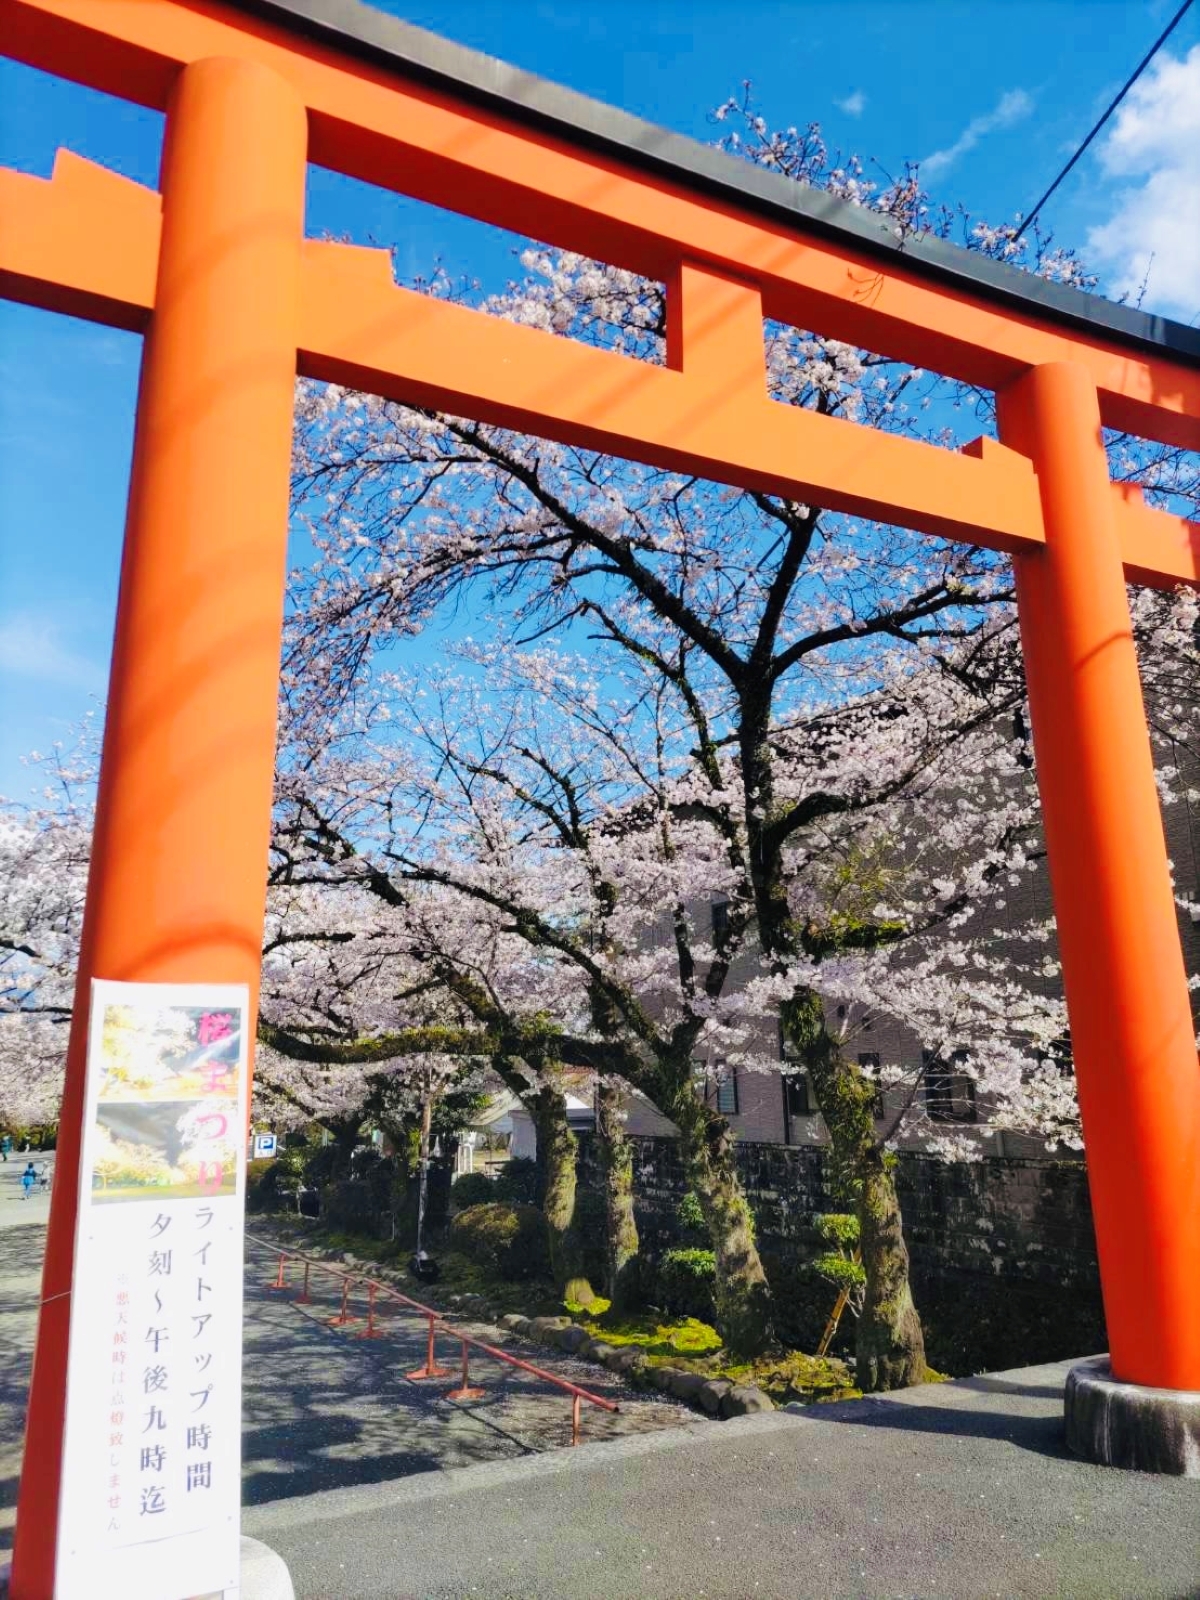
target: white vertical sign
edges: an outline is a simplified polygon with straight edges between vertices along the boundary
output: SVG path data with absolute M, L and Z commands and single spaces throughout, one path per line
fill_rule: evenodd
M 55 1600 L 111 1595 L 125 1600 L 235 1600 L 239 1587 L 242 1282 L 248 1075 L 248 991 L 245 985 L 128 984 L 96 980 L 92 985 L 79 1217 L 77 1226 Z

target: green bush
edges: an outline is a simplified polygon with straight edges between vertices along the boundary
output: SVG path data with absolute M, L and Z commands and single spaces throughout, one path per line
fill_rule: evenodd
M 698 1197 L 693 1191 L 687 1191 L 679 1202 L 676 1212 L 676 1219 L 681 1232 L 686 1235 L 704 1235 L 705 1227 L 703 1214 Z
M 530 1158 L 514 1157 L 502 1169 L 495 1181 L 489 1198 L 514 1204 L 533 1205 L 537 1203 L 538 1176 L 537 1162 Z
M 461 1252 L 481 1266 L 513 1281 L 546 1277 L 550 1270 L 548 1235 L 544 1217 L 536 1207 L 499 1202 L 473 1206 L 458 1213 L 450 1224 L 450 1248 Z
M 497 1184 L 483 1173 L 463 1173 L 454 1181 L 451 1188 L 451 1200 L 454 1211 L 461 1211 L 477 1205 L 490 1203 L 497 1199 Z
M 247 1168 L 247 1211 L 253 1215 L 280 1210 L 294 1211 L 296 1207 L 296 1193 L 301 1181 L 294 1152 L 285 1152 L 283 1156 L 250 1162 Z
M 346 1179 L 326 1185 L 321 1192 L 321 1214 L 326 1225 L 331 1229 L 389 1240 L 392 1229 L 392 1215 L 402 1203 L 405 1180 L 393 1158 L 369 1162 L 364 1176 Z
M 319 1189 L 335 1179 L 339 1155 L 338 1146 L 331 1142 L 308 1153 L 303 1165 L 304 1176 L 308 1185 Z
M 715 1281 L 715 1256 L 713 1251 L 699 1248 L 676 1248 L 665 1252 L 658 1269 L 658 1292 L 665 1308 L 673 1313 L 694 1317 L 710 1323 L 715 1315 L 713 1296 Z

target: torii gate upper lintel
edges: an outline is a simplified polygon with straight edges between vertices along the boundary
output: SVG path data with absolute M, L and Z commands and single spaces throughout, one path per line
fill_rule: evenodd
M 282 610 L 294 376 L 302 373 L 1013 554 L 1042 797 L 1115 1375 L 1127 1384 L 1200 1392 L 1200 1073 L 1124 583 L 1200 583 L 1200 529 L 1109 481 L 1101 424 L 1200 449 L 1200 340 L 1195 331 L 1032 279 L 949 246 L 889 241 L 864 214 L 462 50 L 348 0 L 0 0 L 0 49 L 24 62 L 167 112 L 161 195 L 63 152 L 49 180 L 0 170 L 0 294 L 146 334 L 100 792 L 29 1416 L 41 1470 L 22 1481 L 14 1597 L 41 1600 L 52 1592 L 87 1010 L 90 979 L 258 983 Z M 394 284 L 388 253 L 304 239 L 304 187 L 309 160 L 655 277 L 668 286 L 667 363 L 658 367 L 422 296 Z M 996 391 L 1001 436 L 955 452 L 775 403 L 767 394 L 762 327 L 766 315 Z

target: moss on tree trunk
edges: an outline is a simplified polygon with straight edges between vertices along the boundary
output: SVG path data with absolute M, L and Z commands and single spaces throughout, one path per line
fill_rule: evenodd
M 606 1294 L 616 1309 L 625 1309 L 635 1297 L 640 1242 L 634 1213 L 632 1148 L 626 1135 L 620 1093 L 615 1082 L 601 1077 L 597 1097 L 597 1130 L 599 1155 L 603 1174 L 606 1229 Z
M 862 1258 L 867 1269 L 864 1305 L 857 1324 L 856 1381 L 864 1392 L 884 1391 L 924 1382 L 926 1367 L 922 1325 L 912 1298 L 909 1277 L 909 1261 L 892 1167 L 892 1159 L 878 1147 L 864 1158 L 858 1204 Z
M 877 1392 L 924 1382 L 926 1367 L 922 1326 L 911 1295 L 909 1261 L 891 1160 L 875 1135 L 873 1108 L 876 1085 L 855 1064 L 846 1060 L 825 1026 L 820 998 L 808 990 L 784 1003 L 781 1014 L 785 1034 L 801 1055 L 830 1135 L 831 1179 L 835 1192 L 854 1202 L 859 1219 L 861 1259 L 866 1273 L 865 1302 L 857 1323 L 856 1380 L 863 1392 Z
M 543 1077 L 540 1087 L 527 1096 L 527 1103 L 533 1117 L 537 1134 L 539 1154 L 544 1163 L 545 1183 L 542 1207 L 548 1230 L 551 1266 L 556 1286 L 566 1299 L 586 1306 L 595 1298 L 594 1290 L 583 1271 L 579 1241 L 574 1227 L 577 1178 L 577 1141 L 570 1130 L 565 1096 L 560 1088 Z
M 733 1135 L 726 1120 L 700 1099 L 692 1085 L 689 1062 L 685 1083 L 679 1084 L 666 1107 L 681 1133 L 681 1148 L 688 1184 L 697 1196 L 715 1259 L 714 1297 L 718 1330 L 732 1352 L 748 1356 L 762 1353 L 773 1341 L 773 1310 L 771 1293 L 756 1245 L 753 1216 L 736 1170 Z

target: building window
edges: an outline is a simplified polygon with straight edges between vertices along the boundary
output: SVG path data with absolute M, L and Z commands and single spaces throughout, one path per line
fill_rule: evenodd
M 721 1115 L 732 1115 L 738 1113 L 738 1085 L 736 1068 L 725 1064 L 718 1064 L 715 1076 L 715 1108 Z
M 816 1110 L 812 1094 L 810 1081 L 806 1072 L 792 1072 L 784 1075 L 784 1087 L 787 1118 L 808 1117 L 814 1115 Z
M 872 1107 L 872 1115 L 877 1120 L 884 1116 L 884 1105 L 882 1089 L 879 1079 L 880 1057 L 877 1052 L 860 1052 L 857 1057 L 858 1064 L 869 1078 L 873 1080 L 874 1089 Z
M 974 1123 L 977 1119 L 975 1080 L 963 1070 L 970 1053 L 959 1049 L 945 1059 L 937 1052 L 923 1051 L 926 1107 L 930 1120 L 945 1123 Z
M 1053 1041 L 1046 1052 L 1039 1057 L 1039 1064 L 1055 1068 L 1062 1077 L 1074 1077 L 1073 1055 L 1070 1032 L 1068 1031 Z
M 719 941 L 725 936 L 728 930 L 729 907 L 727 901 L 712 901 L 711 909 L 712 929 L 714 939 Z
M 711 1064 L 703 1060 L 692 1059 L 692 1077 L 696 1092 L 706 1103 L 713 1104 L 716 1110 L 723 1115 L 738 1114 L 738 1085 L 736 1068 L 725 1063 Z

